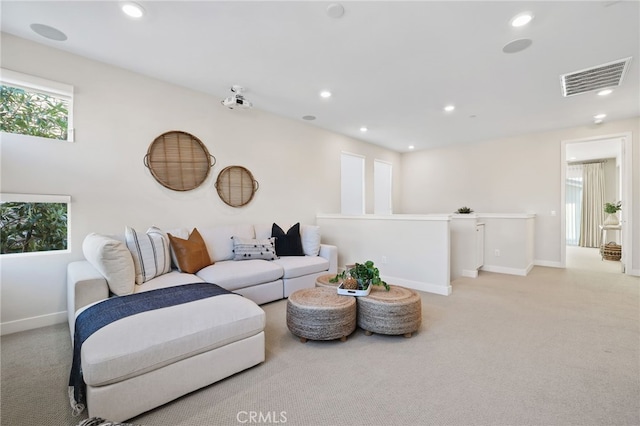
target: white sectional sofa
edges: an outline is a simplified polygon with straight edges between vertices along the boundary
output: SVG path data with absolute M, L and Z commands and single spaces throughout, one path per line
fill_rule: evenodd
M 123 421 L 264 361 L 264 312 L 258 305 L 287 297 L 297 289 L 313 287 L 318 276 L 337 272 L 337 247 L 321 244 L 319 227 L 308 225 L 299 225 L 300 240 L 304 255 L 288 256 L 272 256 L 258 246 L 271 242 L 272 224 L 219 226 L 209 228 L 160 230 L 152 227 L 145 233 L 128 228 L 122 236 L 87 235 L 83 244 L 85 260 L 69 263 L 67 271 L 69 325 L 73 341 L 76 317 L 86 309 L 110 297 L 141 293 L 151 290 L 202 282 L 215 284 L 234 293 L 146 312 L 118 320 L 103 327 L 86 339 L 81 347 L 82 370 L 86 387 L 86 399 L 89 417 L 101 417 L 114 421 Z M 180 253 L 182 243 L 193 258 L 199 256 L 190 245 L 195 234 L 200 235 L 206 247 L 205 266 L 189 270 Z M 166 244 L 168 235 L 173 242 L 179 241 L 178 245 Z M 169 251 L 169 245 L 179 249 Z

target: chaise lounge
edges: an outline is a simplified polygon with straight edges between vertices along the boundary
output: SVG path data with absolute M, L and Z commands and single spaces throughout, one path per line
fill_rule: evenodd
M 124 236 L 112 237 L 95 234 L 88 235 L 83 244 L 85 260 L 69 263 L 67 270 L 69 325 L 72 338 L 86 328 L 83 324 L 76 330 L 76 319 L 109 315 L 113 308 L 102 304 L 106 300 L 143 298 L 176 288 L 219 287 L 222 294 L 136 313 L 109 323 L 91 334 L 77 348 L 83 379 L 86 384 L 86 404 L 89 416 L 107 418 L 113 421 L 124 421 L 188 393 L 265 361 L 264 311 L 257 305 L 288 297 L 295 290 L 314 287 L 317 276 L 337 272 L 337 247 L 320 244 L 319 227 L 296 224 L 285 233 L 275 225 L 239 225 L 189 230 L 177 229 L 166 232 L 154 227 L 143 233 L 127 228 Z M 75 405 L 72 397 L 72 406 L 81 412 L 83 405 Z M 104 309 L 97 315 L 95 309 Z

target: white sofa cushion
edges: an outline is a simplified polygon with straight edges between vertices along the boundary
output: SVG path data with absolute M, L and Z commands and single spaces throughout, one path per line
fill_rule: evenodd
M 257 239 L 263 239 L 270 238 L 272 235 L 272 223 L 259 223 L 261 224 L 256 224 L 254 225 L 255 237 Z
M 301 240 L 303 251 L 306 256 L 318 256 L 320 250 L 321 240 L 320 227 L 313 225 L 304 225 L 304 224 L 300 226 Z
M 82 248 L 85 257 L 93 267 L 101 273 L 105 278 L 111 292 L 119 296 L 133 293 L 135 285 L 135 269 L 132 257 L 124 242 L 100 234 L 92 233 L 85 237 Z
M 293 278 L 320 272 L 328 271 L 330 264 L 328 260 L 319 256 L 283 256 L 272 262 L 282 267 L 284 271 L 284 279 Z
M 168 235 L 156 227 L 149 228 L 146 233 L 139 232 L 132 228 L 127 226 L 125 229 L 125 239 L 126 245 L 131 253 L 133 259 L 135 270 L 135 280 L 136 284 L 142 284 L 156 277 L 171 271 L 171 266 L 170 245 Z
M 243 238 L 253 239 L 255 237 L 253 225 L 231 225 L 227 226 L 221 226 L 210 228 L 203 228 L 199 229 L 201 235 L 207 247 L 212 262 L 217 262 L 225 260 L 230 260 L 234 258 L 232 237 L 237 236 Z
M 195 274 L 206 282 L 214 283 L 230 291 L 254 285 L 271 282 L 280 279 L 283 275 L 283 268 L 273 262 L 262 260 L 258 260 L 236 261 L 231 260 L 218 262 L 211 266 L 202 269 Z
M 91 386 L 100 386 L 125 380 L 160 368 L 178 361 L 243 339 L 260 333 L 265 327 L 265 313 L 261 308 L 249 299 L 233 294 L 226 294 L 168 307 L 149 311 L 121 319 L 102 328 L 90 336 L 83 344 L 81 351 L 81 358 L 84 381 Z

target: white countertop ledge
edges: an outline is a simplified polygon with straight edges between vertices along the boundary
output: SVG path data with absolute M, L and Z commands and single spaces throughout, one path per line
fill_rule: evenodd
M 332 219 L 355 220 L 388 220 L 411 221 L 448 221 L 454 219 L 529 219 L 537 217 L 535 213 L 483 213 L 461 214 L 454 213 L 442 214 L 403 214 L 381 215 L 370 214 L 360 215 L 349 215 L 321 213 L 315 216 L 319 219 Z
M 353 220 L 373 220 L 406 221 L 451 221 L 451 215 L 447 214 L 428 214 L 424 215 L 410 214 L 375 215 L 374 214 L 356 215 L 329 214 L 316 214 L 317 219 L 330 219 Z

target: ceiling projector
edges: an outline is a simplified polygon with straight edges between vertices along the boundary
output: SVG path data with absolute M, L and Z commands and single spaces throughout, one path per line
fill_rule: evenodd
M 235 108 L 244 109 L 248 109 L 252 107 L 252 103 L 249 101 L 242 95 L 243 87 L 234 84 L 231 88 L 233 95 L 230 96 L 221 101 L 222 104 L 230 109 L 237 109 Z

